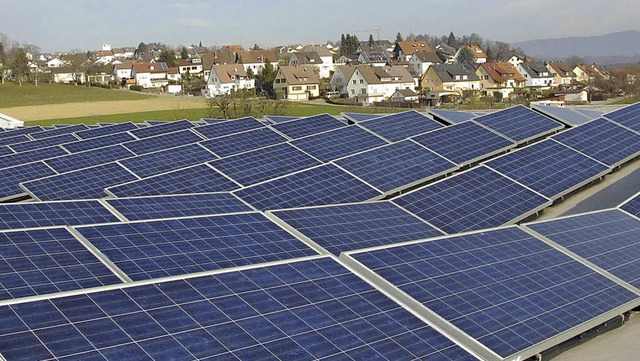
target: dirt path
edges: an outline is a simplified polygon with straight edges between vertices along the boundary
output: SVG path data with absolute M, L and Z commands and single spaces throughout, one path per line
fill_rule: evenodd
M 158 96 L 147 99 L 139 100 L 105 101 L 70 103 L 47 105 L 27 106 L 7 108 L 0 108 L 0 112 L 20 120 L 29 121 L 48 119 L 58 119 L 88 116 L 116 114 L 151 111 L 164 110 L 172 110 L 201 108 L 205 107 L 204 100 L 200 98 L 177 97 L 167 96 Z

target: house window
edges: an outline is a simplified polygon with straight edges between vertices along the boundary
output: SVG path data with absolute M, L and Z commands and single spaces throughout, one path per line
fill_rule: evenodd
M 308 90 L 314 90 L 316 89 L 316 85 L 310 85 L 305 88 Z
M 354 78 L 354 80 L 352 80 L 352 84 L 355 84 L 353 85 L 357 84 L 357 82 Z
M 367 92 L 366 88 L 362 88 L 361 90 L 361 94 L 364 95 L 368 94 L 367 93 Z
M 292 86 L 292 91 L 300 91 L 302 90 L 302 86 Z
M 351 94 L 354 95 L 355 95 L 355 89 L 351 89 Z
M 360 84 L 364 84 L 364 80 L 362 79 L 360 79 Z

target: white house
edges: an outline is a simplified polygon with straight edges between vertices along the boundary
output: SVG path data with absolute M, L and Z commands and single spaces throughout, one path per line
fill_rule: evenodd
M 300 52 L 292 54 L 289 62 L 289 66 L 308 67 L 312 68 L 317 75 L 321 78 L 328 78 L 331 76 L 331 72 L 335 70 L 335 65 L 333 61 L 333 56 L 328 49 L 324 48 L 325 52 L 322 56 L 318 51 Z
M 82 71 L 75 71 L 69 68 L 59 67 L 51 69 L 51 73 L 53 82 L 57 83 L 61 83 L 65 84 L 74 83 L 84 84 L 86 81 L 86 74 Z
M 404 102 L 417 103 L 419 100 L 419 96 L 417 93 L 410 89 L 398 89 L 390 96 L 390 100 L 398 102 Z
M 557 86 L 551 73 L 543 64 L 529 63 L 517 63 L 516 68 L 521 75 L 525 78 L 525 86 L 528 87 L 537 88 L 542 90 L 546 90 L 551 88 Z
M 348 92 L 347 85 L 356 68 L 356 65 L 341 65 L 336 67 L 336 69 L 330 81 L 331 89 L 340 93 L 341 97 L 346 97 Z
M 426 41 L 404 41 L 402 42 L 396 42 L 393 52 L 395 59 L 401 61 L 409 61 L 412 55 L 418 52 L 423 52 L 432 51 L 431 47 L 427 43 Z
M 455 61 L 459 63 L 459 60 L 460 54 L 463 49 L 469 49 L 473 55 L 475 64 L 481 64 L 486 62 L 487 61 L 487 57 L 483 50 L 478 46 L 476 45 L 471 45 L 469 46 L 461 46 L 456 53 L 454 57 Z
M 248 72 L 250 68 L 254 75 L 257 75 L 264 68 L 267 61 L 272 65 L 275 70 L 278 66 L 278 56 L 275 50 L 243 50 L 237 52 L 237 58 L 236 62 L 242 64 L 246 72 Z
M 57 57 L 55 57 L 46 62 L 46 67 L 52 68 L 56 68 L 63 67 L 67 65 L 67 62 Z
M 214 65 L 211 69 L 207 82 L 206 91 L 206 96 L 214 97 L 218 95 L 229 94 L 233 91 L 241 89 L 250 89 L 255 87 L 255 80 L 249 78 L 243 66 L 239 64 L 228 64 L 226 65 Z
M 191 58 L 187 59 L 180 59 L 178 62 L 178 70 L 181 75 L 189 74 L 191 76 L 202 76 L 204 68 L 203 67 L 202 59 L 198 58 Z
M 135 79 L 136 84 L 141 86 L 144 88 L 157 88 L 168 85 L 169 81 L 168 76 L 168 69 L 167 64 L 163 62 L 157 63 L 135 63 L 132 67 L 132 78 Z
M 274 90 L 278 99 L 285 99 L 293 101 L 305 101 L 311 98 L 319 96 L 320 81 L 313 70 L 308 67 L 284 66 L 280 66 L 276 74 L 273 84 Z
M 442 61 L 435 51 L 425 51 L 423 52 L 417 52 L 413 54 L 409 60 L 409 62 L 414 68 L 418 73 L 420 77 L 426 72 L 430 65 L 442 63 Z
M 347 89 L 349 98 L 355 99 L 359 102 L 370 104 L 382 101 L 390 98 L 395 91 L 401 89 L 410 89 L 415 92 L 415 85 L 413 77 L 405 67 L 401 66 L 395 66 L 375 67 L 367 65 L 358 65 L 349 79 Z

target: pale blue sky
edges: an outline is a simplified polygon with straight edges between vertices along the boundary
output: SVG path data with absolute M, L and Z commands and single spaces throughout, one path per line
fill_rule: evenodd
M 640 11 L 636 0 L 429 0 L 418 1 L 402 0 L 381 1 L 373 0 L 226 0 L 222 1 L 126 0 L 63 0 L 59 1 L 29 0 L 0 0 L 0 32 L 8 35 L 11 40 L 38 45 L 43 51 L 98 50 L 102 44 L 109 43 L 114 47 L 135 46 L 140 42 L 163 42 L 173 46 L 202 43 L 207 46 L 242 43 L 246 48 L 256 44 L 266 47 L 289 43 L 316 43 L 339 40 L 341 33 L 355 34 L 364 41 L 370 33 L 363 30 L 380 28 L 380 39 L 394 40 L 396 33 L 424 33 L 432 35 L 448 35 L 450 31 L 460 36 L 474 32 L 488 39 L 499 41 L 514 42 L 534 39 L 603 34 L 610 32 L 639 29 Z

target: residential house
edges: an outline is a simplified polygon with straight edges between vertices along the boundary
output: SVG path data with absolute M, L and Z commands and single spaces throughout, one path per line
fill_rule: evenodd
M 202 77 L 204 69 L 203 67 L 202 58 L 195 58 L 181 59 L 178 60 L 178 70 L 180 75 L 185 77 L 190 76 Z
M 397 42 L 393 50 L 393 55 L 394 59 L 402 61 L 409 61 L 412 55 L 417 52 L 421 52 L 432 51 L 431 47 L 427 43 L 426 41 L 404 41 L 400 42 Z
M 142 86 L 144 88 L 157 88 L 165 86 L 169 84 L 168 73 L 168 67 L 166 63 L 162 62 L 156 63 L 134 63 L 132 66 L 132 70 L 131 77 L 135 80 L 135 84 Z
M 292 53 L 289 62 L 289 66 L 308 67 L 313 71 L 321 78 L 328 78 L 331 76 L 331 72 L 335 69 L 335 65 L 331 59 L 331 63 L 325 63 L 321 57 L 315 50 L 311 52 L 306 52 Z
M 436 46 L 435 49 L 436 52 L 443 62 L 450 64 L 454 63 L 455 61 L 456 49 L 450 46 L 445 43 L 443 43 Z
M 330 81 L 330 86 L 333 91 L 338 91 L 342 97 L 347 97 L 348 92 L 347 85 L 356 68 L 356 65 L 338 65 Z
M 582 64 L 578 64 L 572 70 L 575 75 L 575 81 L 581 83 L 586 84 L 594 80 L 595 79 L 595 75 L 593 71 L 589 66 Z
M 342 55 L 337 58 L 334 63 L 337 66 L 351 64 L 356 64 L 360 63 L 358 59 L 359 56 L 355 54 L 351 54 L 353 55 Z
M 319 92 L 320 82 L 318 77 L 312 69 L 308 67 L 286 66 L 280 66 L 276 74 L 273 85 L 277 98 L 295 101 L 302 101 L 307 100 L 313 97 L 319 97 Z
M 84 84 L 87 80 L 85 72 L 72 69 L 68 67 L 55 67 L 50 70 L 52 77 L 53 82 L 58 83 L 68 84 L 75 83 L 80 84 Z
M 46 62 L 46 67 L 51 68 L 56 68 L 63 67 L 68 65 L 68 62 L 63 60 L 62 59 L 58 57 L 54 57 Z
M 384 51 L 389 54 L 389 57 L 393 57 L 393 51 L 396 44 L 388 40 L 378 40 L 371 44 L 367 41 L 361 41 L 356 53 L 357 54 L 364 51 L 370 51 L 374 50 L 379 51 Z
M 276 47 L 275 49 L 280 55 L 284 55 L 291 54 L 295 52 L 299 52 L 303 51 L 304 47 L 300 44 L 295 44 L 291 45 L 284 45 Z
M 250 89 L 255 88 L 255 80 L 248 77 L 245 68 L 240 64 L 228 64 L 224 65 L 212 65 L 206 87 L 205 96 L 213 97 L 225 94 L 231 94 L 232 91 L 236 91 L 240 89 Z
M 610 80 L 612 76 L 611 72 L 607 69 L 599 64 L 593 63 L 591 67 L 592 70 L 595 76 L 599 76 L 606 80 Z
M 361 51 L 358 55 L 357 59 L 361 64 L 365 64 L 373 66 L 384 66 L 388 64 L 391 59 L 389 55 L 386 51 L 380 50 L 371 50 L 369 51 Z
M 99 74 L 93 74 L 87 75 L 87 82 L 90 84 L 98 83 L 101 84 L 108 84 L 111 80 L 111 74 L 101 73 Z
M 234 44 L 230 44 L 232 45 L 224 45 L 222 46 L 222 50 L 225 50 L 235 54 L 236 53 L 239 51 L 244 50 L 242 46 L 243 45 Z
M 93 55 L 94 63 L 97 64 L 105 65 L 110 63 L 115 59 L 114 55 L 111 50 L 99 50 L 101 51 L 97 51 L 93 52 Z
M 237 57 L 236 62 L 243 65 L 247 73 L 250 68 L 254 75 L 256 75 L 264 68 L 267 61 L 272 65 L 274 69 L 277 69 L 279 59 L 276 51 L 272 50 L 250 50 L 248 51 L 237 51 Z
M 549 62 L 545 65 L 549 71 L 554 79 L 554 83 L 560 85 L 570 85 L 575 83 L 575 75 L 572 68 L 562 62 Z
M 474 57 L 474 63 L 477 64 L 481 64 L 486 62 L 487 61 L 487 57 L 483 50 L 477 45 L 470 45 L 468 46 L 464 45 L 466 46 L 461 46 L 456 53 L 454 57 L 455 61 L 458 62 L 459 57 L 462 50 L 465 49 L 469 49 L 473 55 Z
M 392 101 L 396 102 L 417 103 L 419 102 L 419 94 L 414 91 L 410 89 L 398 89 L 391 95 L 389 99 Z
M 215 51 L 211 52 L 203 53 L 199 56 L 202 61 L 203 71 L 203 79 L 208 79 L 209 77 L 212 66 L 216 65 L 225 64 L 235 64 L 235 55 L 226 51 Z
M 508 62 L 493 62 L 480 64 L 476 70 L 476 74 L 480 79 L 480 85 L 483 95 L 495 95 L 495 93 L 500 93 L 502 98 L 508 97 L 515 89 L 524 87 L 526 82 L 526 78 L 520 74 L 514 66 Z
M 551 95 L 556 99 L 564 101 L 566 103 L 572 103 L 576 104 L 578 103 L 582 104 L 587 103 L 589 99 L 589 95 L 586 89 L 567 89 L 563 90 L 558 90 Z
M 442 61 L 435 51 L 426 51 L 424 52 L 417 52 L 413 54 L 409 61 L 409 62 L 414 68 L 418 72 L 419 76 L 424 75 L 430 65 L 443 63 Z
M 182 77 L 178 67 L 172 67 L 167 69 L 167 78 L 170 84 L 171 83 L 178 83 L 181 81 Z
M 554 82 L 554 78 L 544 64 L 536 63 L 523 63 L 525 62 L 516 64 L 516 69 L 525 79 L 525 86 L 532 88 L 537 88 L 541 90 L 547 90 L 558 85 Z
M 394 92 L 399 89 L 410 89 L 415 92 L 415 84 L 412 76 L 406 68 L 402 66 L 394 66 L 376 67 L 368 65 L 358 65 L 348 81 L 347 88 L 349 98 L 357 100 L 359 102 L 369 104 L 389 99 Z
M 113 69 L 112 75 L 112 79 L 116 80 L 120 82 L 124 79 L 132 79 L 132 70 L 134 62 L 130 61 L 126 61 L 118 64 L 114 64 Z
M 476 91 L 480 89 L 480 78 L 476 75 L 474 67 L 469 64 L 436 64 L 429 67 L 427 71 L 421 79 L 420 84 L 423 89 L 429 92 L 427 97 L 433 101 L 438 101 L 444 96 L 462 96 L 464 91 L 469 90 Z
M 119 48 L 113 48 L 112 51 L 114 58 L 119 59 L 133 59 L 135 55 L 136 49 L 137 48 L 131 47 L 123 47 Z

